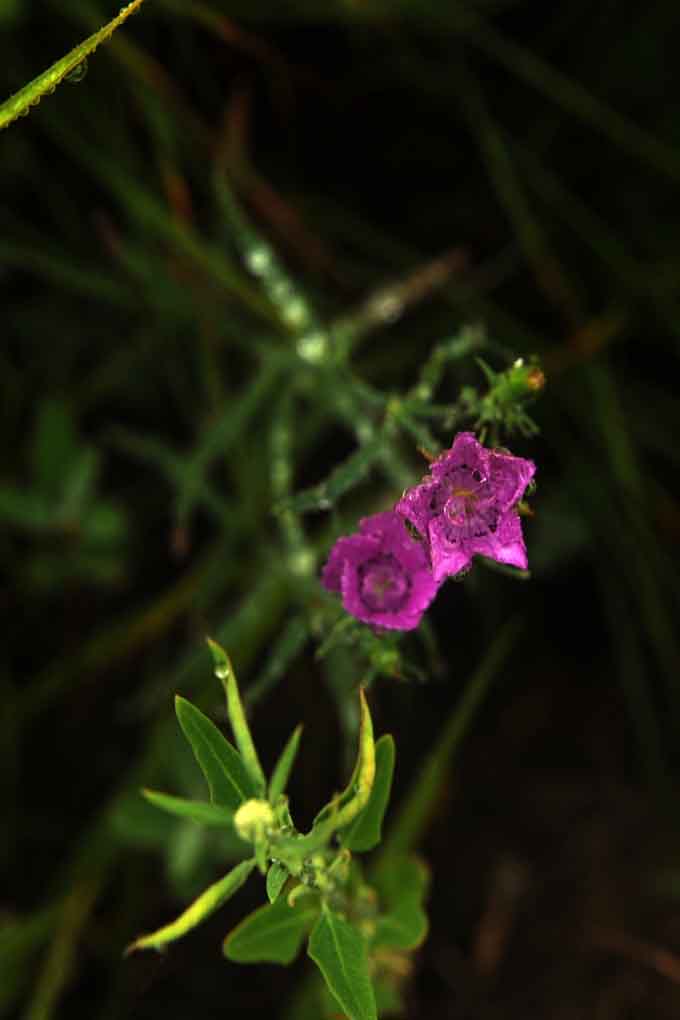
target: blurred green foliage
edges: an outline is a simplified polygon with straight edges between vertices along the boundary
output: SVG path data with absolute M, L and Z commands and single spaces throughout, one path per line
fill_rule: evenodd
M 531 774 L 584 772 L 590 785 L 613 782 L 673 815 L 680 720 L 676 541 L 679 527 L 677 368 L 680 136 L 673 98 L 680 86 L 673 48 L 675 3 L 537 6 L 519 0 L 264 2 L 155 0 L 94 55 L 81 82 L 64 85 L 0 135 L 0 285 L 2 289 L 0 533 L 3 572 L 0 748 L 6 888 L 0 901 L 0 1015 L 26 1019 L 218 1016 L 227 1008 L 304 1016 L 304 975 L 270 970 L 261 986 L 210 949 L 253 902 L 235 901 L 232 917 L 165 960 L 120 962 L 131 933 L 155 927 L 239 856 L 237 841 L 164 815 L 138 795 L 149 784 L 194 798 L 199 780 L 170 713 L 175 691 L 221 718 L 201 638 L 209 631 L 229 650 L 272 762 L 299 718 L 307 736 L 298 763 L 306 778 L 290 790 L 302 818 L 341 780 L 357 722 L 352 690 L 371 673 L 373 712 L 398 743 L 394 818 L 411 846 L 432 836 L 426 856 L 437 888 L 421 980 L 405 986 L 411 1017 L 442 1014 L 449 987 L 432 999 L 451 940 L 469 950 L 466 916 L 447 889 L 476 878 L 448 867 L 461 835 L 479 824 L 475 806 L 457 817 L 448 758 L 469 726 L 479 741 L 534 695 L 577 706 L 556 724 L 560 740 L 540 742 L 545 722 L 527 712 L 516 751 Z M 318 660 L 327 605 L 315 577 L 334 536 L 352 530 L 359 515 L 387 507 L 427 466 L 417 451 L 449 445 L 460 393 L 485 386 L 476 356 L 496 371 L 537 355 L 548 385 L 531 412 L 541 437 L 513 439 L 513 452 L 536 459 L 538 487 L 526 529 L 533 581 L 523 585 L 477 566 L 462 585 L 448 584 L 424 629 L 393 653 L 341 638 Z M 50 0 L 42 5 L 0 2 L 0 92 L 8 97 L 118 12 L 101 0 Z M 412 801 L 405 791 L 435 745 L 444 748 Z M 504 680 L 488 695 L 486 664 Z M 516 614 L 522 623 L 512 642 L 503 626 Z M 643 1000 L 643 1016 L 674 1015 Z M 460 698 L 468 674 L 480 698 Z M 495 1015 L 482 997 L 473 1015 Z

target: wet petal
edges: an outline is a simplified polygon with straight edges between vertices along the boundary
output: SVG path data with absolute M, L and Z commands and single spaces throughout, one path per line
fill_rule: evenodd
M 440 483 L 428 477 L 418 485 L 406 491 L 395 507 L 396 512 L 413 525 L 422 537 L 427 537 L 429 521 L 441 512 L 447 499 L 447 491 Z
M 521 520 L 517 512 L 509 511 L 500 518 L 496 531 L 492 534 L 471 541 L 470 547 L 475 554 L 483 555 L 498 562 L 524 569 L 528 568 L 528 558 L 522 533 Z
M 379 548 L 379 542 L 374 541 L 372 545 L 369 537 L 367 546 L 367 536 L 353 535 L 339 538 L 332 548 L 321 575 L 321 582 L 326 589 L 333 592 L 340 592 L 342 571 L 346 560 L 356 562 L 370 553 L 370 550 Z
M 535 464 L 530 460 L 493 450 L 489 454 L 489 463 L 491 472 L 490 483 L 495 493 L 496 502 L 500 511 L 504 512 L 517 503 L 521 499 L 528 484 L 535 473 Z
M 446 577 L 455 575 L 469 566 L 472 556 L 467 543 L 460 529 L 455 528 L 442 515 L 431 522 L 429 528 L 430 550 L 433 578 L 440 584 Z
M 474 481 L 478 484 L 489 476 L 488 450 L 482 446 L 472 432 L 462 432 L 457 434 L 451 448 L 440 456 L 431 466 L 430 471 L 433 477 L 440 481 L 447 477 L 452 471 L 462 468 L 474 476 Z

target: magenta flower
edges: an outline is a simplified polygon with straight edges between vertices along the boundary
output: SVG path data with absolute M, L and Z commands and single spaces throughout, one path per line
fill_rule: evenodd
M 367 624 L 398 630 L 410 630 L 417 626 L 425 610 L 434 597 L 439 585 L 434 579 L 423 544 L 409 536 L 402 518 L 392 510 L 360 520 L 360 533 L 338 539 L 332 549 L 322 575 L 322 582 L 328 590 L 340 592 L 345 610 Z
M 503 563 L 523 568 L 528 565 L 519 516 L 516 507 L 535 471 L 533 462 L 496 450 L 489 450 L 482 446 L 471 432 L 457 434 L 450 450 L 441 455 L 431 466 L 431 473 L 418 485 L 406 492 L 394 508 L 416 528 L 429 552 L 434 579 L 438 582 L 468 567 L 474 554 L 479 554 Z

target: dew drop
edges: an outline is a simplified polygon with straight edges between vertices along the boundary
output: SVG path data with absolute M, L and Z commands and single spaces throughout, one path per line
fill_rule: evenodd
M 88 63 L 87 58 L 83 58 L 64 78 L 65 81 L 71 84 L 76 84 L 83 80 L 88 70 Z
M 265 246 L 257 246 L 252 248 L 246 253 L 245 258 L 246 265 L 254 274 L 259 275 L 266 273 L 270 266 L 272 261 L 271 253 Z
M 227 679 L 230 674 L 229 666 L 225 663 L 221 663 L 215 666 L 215 675 L 220 679 Z
M 328 350 L 328 341 L 326 336 L 317 330 L 304 335 L 298 340 L 296 349 L 299 357 L 312 364 L 319 364 L 326 358 Z
M 396 321 L 402 313 L 404 308 L 404 302 L 398 295 L 388 292 L 376 296 L 371 303 L 371 311 L 374 316 L 386 323 L 390 323 Z
M 283 314 L 288 324 L 294 327 L 303 327 L 308 321 L 308 313 L 304 304 L 301 300 L 296 298 L 284 305 L 283 310 Z

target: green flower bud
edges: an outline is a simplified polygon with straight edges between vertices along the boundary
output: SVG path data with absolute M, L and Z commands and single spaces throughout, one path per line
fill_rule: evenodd
M 234 816 L 234 825 L 238 834 L 243 840 L 254 843 L 270 831 L 274 825 L 275 819 L 273 809 L 267 801 L 258 799 L 252 799 L 245 802 L 239 807 Z

